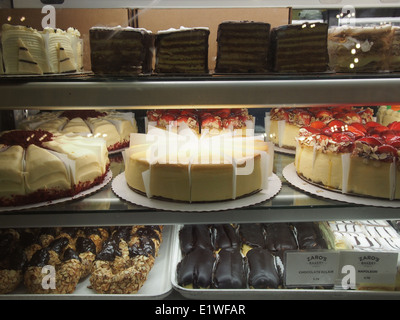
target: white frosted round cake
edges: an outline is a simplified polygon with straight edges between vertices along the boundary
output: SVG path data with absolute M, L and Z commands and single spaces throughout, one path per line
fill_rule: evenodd
M 281 148 L 292 150 L 296 150 L 296 138 L 299 134 L 300 127 L 308 126 L 315 122 L 326 124 L 335 119 L 343 121 L 347 124 L 356 123 L 365 123 L 372 120 L 373 114 L 373 110 L 369 108 L 344 107 L 333 107 L 321 108 L 317 107 L 301 108 L 275 108 L 271 109 L 270 113 L 265 116 L 265 129 L 267 138 L 277 146 Z
M 345 194 L 350 194 L 381 198 L 391 200 L 400 198 L 400 169 L 399 165 L 400 147 L 400 122 L 395 122 L 387 127 L 375 122 L 368 122 L 364 125 L 360 124 L 348 125 L 338 120 L 333 120 L 323 127 L 317 128 L 310 126 L 301 128 L 297 140 L 298 144 L 295 159 L 295 167 L 298 175 L 308 181 L 332 190 L 336 190 Z
M 105 139 L 108 151 L 120 150 L 129 146 L 130 134 L 138 132 L 137 124 L 133 113 L 129 112 L 104 111 L 86 110 L 70 110 L 59 112 L 43 112 L 29 117 L 18 124 L 19 129 L 26 130 L 44 130 L 53 133 L 59 133 L 64 134 L 71 133 L 88 135 Z
M 1 133 L 0 138 L 0 206 L 17 206 L 53 200 L 59 198 L 70 197 L 90 188 L 103 182 L 109 167 L 108 153 L 104 139 L 89 138 L 71 134 L 66 135 L 54 134 L 40 130 L 25 131 L 21 130 L 13 130 Z
M 125 152 L 125 176 L 128 186 L 133 190 L 150 198 L 155 198 L 186 202 L 209 202 L 235 199 L 253 194 L 267 187 L 267 178 L 271 171 L 271 153 L 266 142 L 250 137 L 231 137 L 218 136 L 211 138 L 183 137 L 158 129 L 161 133 L 160 135 L 138 134 L 132 136 L 131 147 Z

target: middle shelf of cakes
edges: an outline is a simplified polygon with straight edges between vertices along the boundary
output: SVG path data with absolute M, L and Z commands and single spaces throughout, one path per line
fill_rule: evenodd
M 34 209 L 19 211 L 6 211 L 0 212 L 0 225 L 5 228 L 10 227 L 97 226 L 110 226 L 115 225 L 117 220 L 118 225 L 145 224 L 161 224 L 165 225 L 184 224 L 229 223 L 274 222 L 310 221 L 343 220 L 392 219 L 400 219 L 398 208 L 357 205 L 312 196 L 291 186 L 282 175 L 282 169 L 295 160 L 292 156 L 275 152 L 274 163 L 274 171 L 282 183 L 282 187 L 276 196 L 265 202 L 248 207 L 228 210 L 193 212 L 189 211 L 169 211 L 146 208 L 123 200 L 113 193 L 110 183 L 98 192 L 90 196 L 65 203 L 51 205 Z M 125 170 L 123 162 L 118 162 L 112 169 L 114 177 Z
M 142 109 L 181 106 L 192 106 L 196 108 L 232 105 L 230 106 L 244 105 L 249 108 L 275 106 L 308 106 L 359 105 L 373 105 L 394 104 L 400 101 L 400 78 L 398 74 L 391 73 L 348 75 L 322 74 L 309 76 L 293 75 L 251 75 L 243 77 L 227 76 L 162 77 L 145 77 L 109 79 L 89 76 L 54 79 L 46 80 L 46 77 L 25 77 L 9 79 L 3 78 L 0 84 L 0 93 L 2 97 L 0 104 L 0 109 L 11 109 L 32 108 L 45 110 L 94 108 Z

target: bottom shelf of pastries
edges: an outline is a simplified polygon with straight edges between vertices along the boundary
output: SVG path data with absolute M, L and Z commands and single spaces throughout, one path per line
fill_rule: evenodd
M 131 299 L 144 297 L 163 298 L 172 290 L 169 270 L 170 262 L 170 238 L 172 234 L 171 226 L 149 225 L 134 225 L 132 226 L 104 227 L 30 228 L 18 229 L 0 229 L 0 292 L 3 298 L 22 297 L 41 295 L 57 297 L 61 295 L 106 296 L 126 296 Z
M 275 298 L 323 297 L 317 295 L 324 294 L 328 297 L 346 297 L 346 294 L 361 297 L 356 294 L 381 294 L 391 296 L 399 296 L 400 282 L 399 263 L 397 259 L 397 272 L 394 264 L 393 283 L 386 287 L 380 286 L 363 287 L 357 285 L 356 290 L 346 290 L 337 286 L 336 282 L 331 285 L 311 286 L 307 285 L 295 287 L 286 285 L 285 276 L 285 268 L 289 268 L 285 261 L 287 252 L 332 252 L 342 251 L 371 253 L 372 252 L 392 252 L 396 258 L 400 250 L 400 238 L 396 222 L 383 220 L 365 220 L 361 221 L 327 221 L 317 222 L 230 224 L 196 225 L 182 225 L 175 237 L 175 256 L 173 260 L 174 269 L 171 276 L 174 289 L 186 297 L 197 299 L 217 297 L 228 299 Z

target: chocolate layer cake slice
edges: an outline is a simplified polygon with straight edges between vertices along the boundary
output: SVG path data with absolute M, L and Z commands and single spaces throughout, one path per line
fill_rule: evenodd
M 155 43 L 156 52 L 155 71 L 157 73 L 174 73 L 197 74 L 201 74 L 208 73 L 208 41 L 210 32 L 208 28 L 186 28 L 182 27 L 179 29 L 170 29 L 158 32 L 156 36 Z
M 110 74 L 133 75 L 146 73 L 150 73 L 152 69 L 152 58 L 153 38 L 151 32 L 142 28 L 120 27 L 94 27 L 90 29 L 90 43 L 92 71 L 97 74 Z
M 328 25 L 325 23 L 305 23 L 301 24 L 293 24 L 281 26 L 271 30 L 271 56 L 272 70 L 276 72 L 286 72 L 290 73 L 297 72 L 323 72 L 327 71 L 329 62 L 327 46 L 327 39 Z
M 260 73 L 268 71 L 268 66 L 267 62 L 269 45 L 270 28 L 270 24 L 262 22 L 242 21 L 227 21 L 220 24 L 218 28 L 217 39 L 217 56 L 215 73 Z

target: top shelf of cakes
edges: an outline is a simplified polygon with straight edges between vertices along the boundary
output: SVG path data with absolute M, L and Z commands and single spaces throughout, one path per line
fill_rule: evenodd
M 5 109 L 35 108 L 40 109 L 75 109 L 91 107 L 101 108 L 138 109 L 190 106 L 197 108 L 215 106 L 227 106 L 244 105 L 250 108 L 255 107 L 281 106 L 362 105 L 391 105 L 400 103 L 400 75 L 391 73 L 383 74 L 344 75 L 324 74 L 308 76 L 294 75 L 232 76 L 164 77 L 145 77 L 116 79 L 92 77 L 63 79 L 41 80 L 30 80 L 25 78 L 2 81 L 0 85 L 0 108 Z
M 27 27 L 4 25 L 2 35 L 4 74 L 0 78 L 0 108 L 23 108 L 58 109 L 95 107 L 100 108 L 141 109 L 169 107 L 233 106 L 262 107 L 275 106 L 368 105 L 399 104 L 400 67 L 398 43 L 399 27 L 387 25 L 374 28 L 340 27 L 331 30 L 326 23 L 313 23 L 293 24 L 272 28 L 268 22 L 226 21 L 218 25 L 216 54 L 210 54 L 208 48 L 213 42 L 209 28 L 203 27 L 171 29 L 159 31 L 155 34 L 142 28 L 118 27 L 92 27 L 89 32 L 91 72 L 83 72 L 82 51 L 76 29 L 67 31 L 47 29 L 42 33 Z M 46 42 L 49 47 L 43 46 L 44 53 L 35 58 L 35 49 L 27 44 Z M 46 63 L 46 56 L 54 65 Z M 55 49 L 51 46 L 53 42 L 58 44 Z M 18 56 L 12 53 L 18 50 Z

